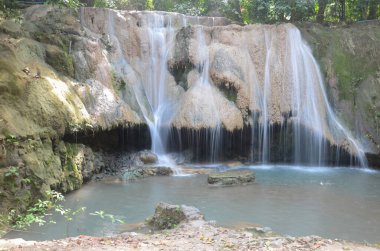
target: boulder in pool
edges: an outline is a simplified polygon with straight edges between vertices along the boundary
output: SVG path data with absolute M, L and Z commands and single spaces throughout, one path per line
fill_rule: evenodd
M 213 185 L 225 186 L 240 185 L 253 183 L 255 180 L 255 176 L 253 171 L 251 170 L 238 170 L 234 171 L 229 171 L 217 173 L 213 173 L 208 175 L 208 184 Z
M 173 170 L 169 167 L 141 167 L 143 168 L 131 169 L 126 171 L 123 176 L 125 180 L 127 180 L 131 181 L 140 179 L 152 176 L 169 176 L 173 175 Z
M 155 166 L 157 167 L 151 167 L 143 168 L 146 177 L 147 176 L 169 176 L 173 175 L 173 170 L 169 167 Z
M 157 155 L 150 151 L 144 150 L 146 151 L 142 151 L 139 153 L 139 157 L 141 161 L 145 164 L 153 164 L 157 162 L 158 160 L 158 159 Z
M 148 220 L 148 225 L 152 227 L 153 229 L 158 230 L 171 229 L 177 227 L 181 223 L 195 221 L 204 221 L 204 217 L 198 209 L 194 207 L 182 205 L 172 205 L 164 202 L 160 202 L 156 207 L 154 216 Z

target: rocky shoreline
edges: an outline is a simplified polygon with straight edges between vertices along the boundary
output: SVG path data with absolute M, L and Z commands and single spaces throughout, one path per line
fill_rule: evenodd
M 59 240 L 38 242 L 32 241 L 25 241 L 21 239 L 5 240 L 0 240 L 0 250 L 102 250 L 300 250 L 358 250 L 356 251 L 366 250 L 371 251 L 380 250 L 379 246 L 367 244 L 362 244 L 341 240 L 334 240 L 322 238 L 317 236 L 295 237 L 277 235 L 270 231 L 265 230 L 265 228 L 248 228 L 236 230 L 218 226 L 213 222 L 205 221 L 203 215 L 195 207 L 170 205 L 165 203 L 160 203 L 156 209 L 156 212 L 150 221 L 155 223 L 160 222 L 160 227 L 147 234 L 128 232 L 109 237 L 103 237 L 81 236 Z M 179 226 L 165 223 L 176 223 L 178 219 L 180 221 Z

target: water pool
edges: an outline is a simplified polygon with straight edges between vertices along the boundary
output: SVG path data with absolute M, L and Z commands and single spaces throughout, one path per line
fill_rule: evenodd
M 206 175 L 197 175 L 181 177 L 153 177 L 133 182 L 94 182 L 86 185 L 80 190 L 67 195 L 64 207 L 71 208 L 87 207 L 86 212 L 76 216 L 73 221 L 68 222 L 61 216 L 54 216 L 55 224 L 48 224 L 41 227 L 33 226 L 26 232 L 11 232 L 5 238 L 14 238 L 19 237 L 29 240 L 42 240 L 55 239 L 82 234 L 99 236 L 119 233 L 124 226 L 88 214 L 102 209 L 110 214 L 122 217 L 127 224 L 142 222 L 154 213 L 155 205 L 160 201 L 176 204 L 184 204 L 198 207 L 205 215 L 207 220 L 215 220 L 218 224 L 229 226 L 250 223 L 270 227 L 276 232 L 295 236 L 308 235 L 317 235 L 329 238 L 338 238 L 359 241 L 380 242 L 380 172 L 363 169 L 312 167 L 274 166 L 251 166 L 256 174 L 256 182 L 251 185 L 231 187 L 208 187 Z M 218 164 L 211 167 L 218 168 Z

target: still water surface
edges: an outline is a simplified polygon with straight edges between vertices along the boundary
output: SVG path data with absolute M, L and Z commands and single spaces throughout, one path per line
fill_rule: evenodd
M 76 216 L 73 221 L 67 223 L 62 216 L 54 216 L 55 224 L 49 224 L 42 227 L 33 226 L 26 232 L 12 232 L 5 237 L 10 238 L 19 237 L 30 240 L 43 240 L 60 238 L 82 234 L 99 236 L 119 233 L 122 227 L 117 224 L 88 214 L 100 210 L 122 217 L 125 222 L 129 224 L 141 222 L 154 213 L 155 205 L 161 201 L 176 204 L 183 204 L 197 206 L 205 215 L 207 220 L 214 220 L 219 224 L 229 226 L 250 223 L 271 227 L 275 232 L 297 236 L 312 234 L 330 238 L 338 238 L 359 241 L 380 242 L 380 172 L 366 170 L 342 168 L 271 166 L 252 167 L 256 174 L 256 181 L 253 185 L 230 187 L 211 187 L 207 185 L 207 175 L 198 175 L 183 177 L 153 177 L 134 182 L 124 183 L 111 183 L 101 182 L 91 183 L 67 196 L 64 207 L 71 208 L 87 207 L 86 212 Z

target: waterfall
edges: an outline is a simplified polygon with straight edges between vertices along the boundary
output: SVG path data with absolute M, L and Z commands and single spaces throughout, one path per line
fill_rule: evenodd
M 159 164 L 170 167 L 174 170 L 178 176 L 181 170 L 176 167 L 175 163 L 168 154 L 167 149 L 167 144 L 172 118 L 175 113 L 175 105 L 168 95 L 168 78 L 170 74 L 167 66 L 167 62 L 174 38 L 174 34 L 175 29 L 172 25 L 172 20 L 170 15 L 164 15 L 157 13 L 149 13 L 144 16 L 144 25 L 149 35 L 148 55 L 142 56 L 145 60 L 146 64 L 145 73 L 142 80 L 143 89 L 147 99 L 151 116 L 147 113 L 143 114 L 148 125 L 151 137 L 151 150 L 158 156 Z
M 174 168 L 175 164 L 169 156 L 169 151 L 192 149 L 194 153 L 208 156 L 207 161 L 216 162 L 238 144 L 245 154 L 250 151 L 251 161 L 260 163 L 289 162 L 296 164 L 319 165 L 331 164 L 336 165 L 350 158 L 351 164 L 366 166 L 366 161 L 363 149 L 335 115 L 329 103 L 320 69 L 307 43 L 302 39 L 300 31 L 291 24 L 272 25 L 226 26 L 229 22 L 222 18 L 188 17 L 181 14 L 160 12 L 125 12 L 109 10 L 81 9 L 81 24 L 104 41 L 108 39 L 111 48 L 107 53 L 107 59 L 115 72 L 133 92 L 125 94 L 124 101 L 129 104 L 148 125 L 152 141 L 151 150 L 158 155 L 160 164 Z M 96 14 L 102 15 L 102 22 L 96 22 Z M 228 90 L 234 94 L 235 98 L 228 97 Z M 135 100 L 137 104 L 136 108 L 131 100 Z
M 281 114 L 286 117 L 281 119 L 279 138 L 283 140 L 286 148 L 288 143 L 292 145 L 292 149 L 289 153 L 284 150 L 284 154 L 293 154 L 292 162 L 298 164 L 323 165 L 334 154 L 335 161 L 339 164 L 341 146 L 346 146 L 357 157 L 352 160 L 352 164 L 356 163 L 362 166 L 366 166 L 366 158 L 362 149 L 349 132 L 336 117 L 329 103 L 325 89 L 321 72 L 317 63 L 312 54 L 311 50 L 305 42 L 303 41 L 299 30 L 293 26 L 286 27 L 286 40 L 284 44 L 286 50 L 284 60 L 280 54 L 274 54 L 271 47 L 271 35 L 276 35 L 265 30 L 264 35 L 266 51 L 264 81 L 260 98 L 261 102 L 262 119 L 258 120 L 257 116 L 252 116 L 253 121 L 252 132 L 253 137 L 252 141 L 256 140 L 260 142 L 254 151 L 258 151 L 262 153 L 260 161 L 266 163 L 270 161 L 270 150 L 274 140 L 271 134 L 272 123 L 270 102 L 269 99 L 280 98 L 272 96 L 270 92 L 273 88 L 289 89 L 289 92 L 283 92 L 282 96 L 287 95 L 290 99 L 290 109 L 289 114 Z M 274 67 L 271 60 L 281 63 L 282 67 L 285 72 L 280 86 L 271 86 L 271 74 Z M 255 124 L 259 123 L 259 135 L 255 134 Z M 336 148 L 334 152 L 329 152 L 329 144 Z M 256 82 L 251 80 L 251 85 L 257 86 Z M 257 96 L 252 96 L 252 99 L 257 99 Z
M 214 122 L 215 120 L 214 127 L 210 128 L 208 132 L 204 136 L 203 141 L 210 147 L 205 147 L 210 157 L 208 160 L 212 162 L 215 162 L 219 153 L 219 147 L 221 143 L 221 122 L 219 116 L 218 117 L 219 112 L 215 104 L 214 95 L 216 91 L 214 86 L 211 81 L 209 76 L 210 62 L 209 51 L 208 51 L 205 39 L 204 31 L 202 26 L 198 26 L 196 29 L 196 37 L 198 45 L 197 51 L 200 56 L 200 61 L 198 66 L 197 66 L 200 77 L 191 91 L 200 92 L 204 99 L 208 101 L 208 105 L 211 109 L 211 113 L 212 117 L 208 118 Z

